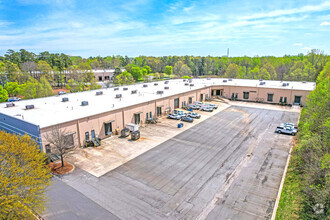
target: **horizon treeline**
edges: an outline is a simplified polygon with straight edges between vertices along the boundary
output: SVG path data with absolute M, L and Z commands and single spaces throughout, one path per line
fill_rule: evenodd
M 311 50 L 308 54 L 288 55 L 281 57 L 268 56 L 254 57 L 242 56 L 244 57 L 237 57 L 187 56 L 164 56 L 160 57 L 146 56 L 141 56 L 132 58 L 125 56 L 109 56 L 103 57 L 99 56 L 95 57 L 84 58 L 77 56 L 69 56 L 63 53 L 51 53 L 47 51 L 36 54 L 23 49 L 18 51 L 8 50 L 4 56 L 0 56 L 0 70 L 2 85 L 4 84 L 3 80 L 10 81 L 15 81 L 19 83 L 23 83 L 27 81 L 28 77 L 33 77 L 38 80 L 43 75 L 51 81 L 50 73 L 69 71 L 73 72 L 77 70 L 84 71 L 91 71 L 94 69 L 108 69 L 123 68 L 130 71 L 133 67 L 141 67 L 141 72 L 144 67 L 149 66 L 152 73 L 164 73 L 167 66 L 171 66 L 174 78 L 177 77 L 190 76 L 195 77 L 210 76 L 249 79 L 289 80 L 294 81 L 315 81 L 325 65 L 330 60 L 330 56 L 326 55 L 321 50 Z M 2 76 L 6 73 L 6 79 Z

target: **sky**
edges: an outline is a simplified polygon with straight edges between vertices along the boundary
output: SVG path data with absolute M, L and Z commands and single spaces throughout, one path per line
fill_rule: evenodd
M 58 0 L 0 0 L 0 55 L 4 55 L 8 49 L 18 50 L 22 48 L 37 54 L 44 51 L 63 53 L 70 55 L 76 55 L 84 57 L 97 56 L 119 55 L 133 57 L 141 55 L 151 56 L 182 55 L 207 56 L 225 56 L 229 47 L 229 56 L 272 56 L 295 55 L 299 53 L 307 53 L 312 49 L 319 49 L 328 54 L 330 47 L 330 1 L 316 0 L 248 0 L 209 0 L 201 1 L 179 0 L 175 1 L 149 0 Z

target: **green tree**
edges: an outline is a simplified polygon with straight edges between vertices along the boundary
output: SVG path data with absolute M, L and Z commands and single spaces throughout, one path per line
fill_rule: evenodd
M 131 68 L 131 72 L 130 72 L 134 79 L 137 80 L 141 79 L 143 76 L 142 70 L 139 68 L 141 67 L 135 66 Z
M 258 76 L 259 79 L 270 80 L 271 78 L 270 74 L 268 73 L 267 69 L 263 68 L 261 68 L 261 69 Z
M 53 81 L 53 79 L 51 75 L 52 69 L 50 65 L 45 61 L 42 60 L 38 62 L 37 67 L 38 71 L 39 71 L 41 76 L 46 76 L 47 80 L 52 81 Z
M 179 69 L 179 74 L 180 76 L 191 75 L 192 73 L 190 68 L 185 64 L 183 65 L 182 66 L 180 70 Z
M 6 90 L 0 85 L 0 102 L 4 102 L 8 101 L 8 94 Z
M 152 71 L 151 67 L 146 65 L 142 67 L 144 68 L 142 69 L 144 69 L 148 72 L 145 74 L 150 74 Z
M 226 71 L 225 76 L 229 78 L 236 78 L 238 77 L 239 69 L 238 65 L 233 63 L 231 63 L 228 67 Z
M 120 74 L 115 78 L 114 83 L 117 85 L 123 85 L 130 84 L 134 83 L 134 79 L 132 75 L 133 74 L 128 73 L 130 72 L 125 71 L 124 72 Z
M 172 75 L 173 71 L 173 70 L 172 66 L 166 66 L 165 69 L 164 73 L 169 76 Z
M 0 208 L 0 219 L 35 219 L 31 212 L 36 212 L 40 213 L 44 211 L 46 202 L 45 193 L 50 183 L 51 174 L 45 163 L 45 155 L 38 150 L 35 142 L 28 136 L 17 136 L 0 131 Z
M 8 82 L 7 84 L 6 82 L 4 89 L 7 90 L 9 96 L 17 96 L 20 92 L 20 88 L 18 83 L 16 82 Z

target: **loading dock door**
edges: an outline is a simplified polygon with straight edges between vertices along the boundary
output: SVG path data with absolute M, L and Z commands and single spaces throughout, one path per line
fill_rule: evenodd
M 174 109 L 179 108 L 179 98 L 175 99 L 174 100 Z
M 140 113 L 135 113 L 134 116 L 134 122 L 135 124 L 139 124 L 140 122 Z
M 203 94 L 200 94 L 200 101 L 203 101 Z
M 162 107 L 157 107 L 157 116 L 161 116 L 162 114 Z
M 301 96 L 295 96 L 294 103 L 297 104 L 301 104 Z

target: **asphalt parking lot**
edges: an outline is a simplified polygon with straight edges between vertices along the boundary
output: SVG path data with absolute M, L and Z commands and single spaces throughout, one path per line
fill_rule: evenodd
M 115 169 L 98 178 L 78 168 L 71 174 L 61 177 L 62 181 L 101 207 L 112 215 L 122 219 L 270 219 L 287 158 L 292 138 L 291 136 L 273 133 L 277 125 L 282 122 L 298 122 L 299 113 L 295 112 L 237 106 L 232 106 L 222 111 Z M 52 215 L 46 212 L 47 219 L 54 219 L 55 211 Z

